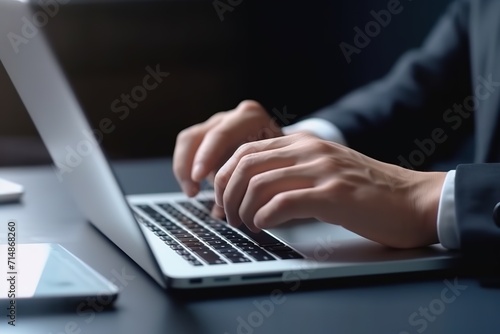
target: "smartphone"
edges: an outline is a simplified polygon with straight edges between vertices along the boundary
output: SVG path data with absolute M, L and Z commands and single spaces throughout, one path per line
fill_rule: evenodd
M 22 244 L 14 245 L 10 243 L 0 245 L 0 313 L 7 313 L 1 315 L 9 317 L 10 312 L 15 314 L 18 304 L 23 306 L 19 311 L 28 311 L 30 306 L 36 308 L 31 310 L 36 312 L 42 307 L 58 306 L 73 307 L 83 312 L 88 305 L 98 305 L 100 309 L 110 307 L 118 297 L 119 289 L 112 283 L 59 244 L 46 243 L 34 244 Z
M 24 191 L 23 186 L 20 185 L 10 181 L 5 180 L 0 178 L 0 203 L 5 202 L 11 202 L 18 201 L 21 197 L 22 196 Z

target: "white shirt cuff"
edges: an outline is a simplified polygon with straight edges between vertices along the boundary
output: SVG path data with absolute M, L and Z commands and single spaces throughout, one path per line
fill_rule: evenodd
M 304 131 L 311 133 L 316 136 L 324 140 L 334 142 L 342 145 L 347 146 L 346 141 L 340 129 L 328 121 L 320 118 L 310 118 L 282 128 L 283 133 L 287 135 L 299 132 Z
M 460 242 L 459 231 L 456 217 L 455 206 L 455 169 L 447 173 L 443 186 L 439 203 L 438 211 L 437 224 L 438 238 L 443 247 L 450 249 L 460 249 Z

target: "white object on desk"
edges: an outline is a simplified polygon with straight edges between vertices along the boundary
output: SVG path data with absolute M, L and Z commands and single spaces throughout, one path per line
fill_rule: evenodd
M 5 202 L 10 202 L 19 200 L 22 195 L 24 191 L 23 186 L 0 178 L 0 203 Z

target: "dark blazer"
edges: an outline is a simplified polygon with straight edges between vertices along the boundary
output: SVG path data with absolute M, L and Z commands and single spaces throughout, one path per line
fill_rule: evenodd
M 434 158 L 433 154 L 444 154 L 464 144 L 464 139 L 470 133 L 473 140 L 473 156 L 469 164 L 458 164 L 455 185 L 456 210 L 463 252 L 470 254 L 500 254 L 500 227 L 496 226 L 492 216 L 494 207 L 500 200 L 500 164 L 494 163 L 500 161 L 500 0 L 471 0 L 454 2 L 435 27 L 421 48 L 405 54 L 386 77 L 354 92 L 332 105 L 312 115 L 330 121 L 342 131 L 350 147 L 379 159 L 414 168 L 423 164 L 423 160 Z

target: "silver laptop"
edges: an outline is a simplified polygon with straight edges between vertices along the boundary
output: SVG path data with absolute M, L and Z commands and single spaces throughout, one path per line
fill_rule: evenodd
M 125 197 L 91 128 L 43 34 L 44 18 L 51 20 L 49 13 L 32 7 L 26 2 L 10 0 L 0 0 L 0 58 L 49 151 L 56 166 L 56 174 L 70 189 L 84 215 L 107 237 L 165 288 L 190 289 L 195 288 L 278 282 L 295 284 L 301 280 L 443 269 L 452 266 L 457 258 L 439 245 L 415 250 L 393 250 L 358 236 L 338 226 L 312 220 L 292 222 L 282 227 L 255 234 L 245 228 L 237 229 L 228 226 L 224 221 L 212 218 L 208 212 L 213 204 L 212 191 L 205 191 L 193 200 L 180 193 L 172 193 L 126 196 Z

